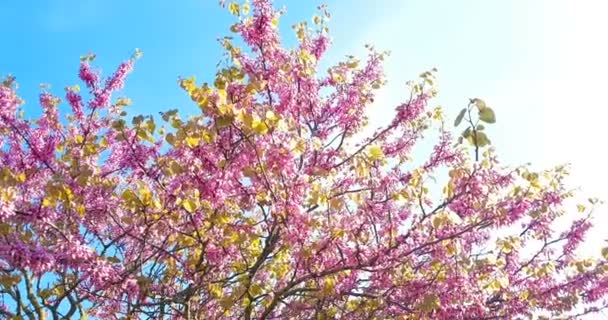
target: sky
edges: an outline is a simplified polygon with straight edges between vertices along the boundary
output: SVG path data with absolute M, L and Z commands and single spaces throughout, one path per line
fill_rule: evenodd
M 534 168 L 540 169 L 571 162 L 572 175 L 567 184 L 579 189 L 578 198 L 598 197 L 608 201 L 608 168 L 608 152 L 603 150 L 606 127 L 606 90 L 608 70 L 608 47 L 605 32 L 608 28 L 608 3 L 604 0 L 423 0 L 340 0 L 326 1 L 333 14 L 330 24 L 333 45 L 324 63 L 328 65 L 349 54 L 363 54 L 366 42 L 392 52 L 386 66 L 388 86 L 382 89 L 370 113 L 372 127 L 388 122 L 393 108 L 407 96 L 405 82 L 434 67 L 438 68 L 439 96 L 435 103 L 443 106 L 446 114 L 453 117 L 473 97 L 483 98 L 497 113 L 497 123 L 489 129 L 490 137 L 504 164 L 513 166 L 531 162 Z M 79 57 L 89 52 L 97 53 L 96 64 L 108 73 L 138 47 L 145 53 L 129 77 L 125 94 L 134 100 L 133 113 L 149 113 L 175 108 L 192 113 L 198 111 L 177 85 L 178 76 L 194 76 L 209 81 L 222 54 L 216 39 L 227 34 L 233 18 L 213 0 L 145 1 L 97 0 L 1 0 L 0 5 L 0 75 L 11 74 L 17 76 L 21 94 L 27 102 L 26 111 L 35 114 L 38 110 L 35 102 L 39 83 L 50 83 L 52 92 L 61 95 L 64 86 L 76 84 Z M 295 40 L 290 26 L 297 21 L 310 20 L 320 2 L 313 0 L 283 0 L 276 4 L 288 6 L 281 30 L 289 44 Z M 590 236 L 588 243 L 595 247 L 608 236 L 602 229 L 608 222 L 605 205 L 597 210 L 595 221 L 598 226 Z

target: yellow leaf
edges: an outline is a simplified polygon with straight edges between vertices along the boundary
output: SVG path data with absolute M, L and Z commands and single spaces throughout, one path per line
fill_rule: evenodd
M 200 140 L 199 138 L 191 137 L 186 137 L 186 144 L 191 148 L 196 148 L 194 147 L 198 146 Z
M 369 146 L 367 151 L 368 155 L 368 158 L 373 161 L 378 160 L 380 160 L 384 158 L 384 154 L 382 149 L 380 146 L 376 145 L 371 145 L 373 146 Z
M 250 10 L 250 6 L 249 3 L 244 3 L 242 6 L 242 10 L 241 10 L 243 15 L 247 15 L 248 14 Z
M 39 291 L 38 294 L 42 299 L 47 299 L 53 294 L 53 290 L 49 289 L 43 289 Z
M 508 287 L 509 283 L 509 278 L 507 276 L 503 276 L 497 279 L 499 284 L 501 288 L 506 289 Z
M 316 57 L 306 50 L 301 50 L 299 54 L 299 57 L 301 61 L 305 64 L 312 63 L 316 62 Z
M 9 224 L 4 223 L 0 223 L 0 235 L 4 236 L 9 234 L 11 230 L 11 228 Z
M 357 162 L 355 169 L 356 169 L 356 173 L 358 177 L 367 177 L 369 174 L 369 168 L 362 162 Z
M 198 204 L 195 200 L 191 199 L 186 199 L 188 200 L 184 200 L 182 203 L 183 208 L 190 213 L 191 213 L 195 212 L 198 208 Z
M 229 115 L 223 115 L 225 116 L 220 116 L 215 119 L 215 123 L 217 128 L 219 129 L 224 128 L 228 126 L 232 123 L 233 119 L 233 116 Z
M 76 207 L 76 211 L 80 217 L 84 217 L 86 212 L 86 209 L 84 205 L 81 204 Z
M 277 28 L 279 24 L 279 16 L 277 15 L 275 15 L 272 20 L 271 22 L 274 28 Z
M 445 224 L 445 222 L 446 222 L 444 217 L 440 215 L 435 215 L 432 220 L 432 224 L 434 228 L 439 228 Z
M 122 193 L 122 199 L 126 201 L 131 201 L 135 199 L 136 199 L 136 195 L 134 194 L 132 190 L 128 189 Z
M 227 93 L 225 89 L 218 89 L 217 91 L 219 99 L 218 98 L 218 103 L 221 105 L 226 104 L 227 100 Z
M 232 299 L 228 297 L 227 297 L 220 300 L 220 305 L 228 312 L 228 308 L 229 309 L 233 306 L 235 301 Z M 228 317 L 229 313 L 225 313 L 223 314 Z
M 152 199 L 152 194 L 150 190 L 144 187 L 139 190 L 140 194 L 140 199 L 142 203 L 144 206 L 148 206 L 151 203 Z
M 334 278 L 330 277 L 326 277 L 323 282 L 323 292 L 326 294 L 332 293 L 334 290 L 336 282 Z
M 170 171 L 174 174 L 179 174 L 184 172 L 184 171 L 181 165 L 175 161 L 172 161 L 170 164 Z
M 52 203 L 50 199 L 46 198 L 44 198 L 42 202 L 42 206 L 45 207 L 51 207 L 52 205 Z
M 454 212 L 450 211 L 450 212 L 446 214 L 446 219 L 450 222 L 454 224 L 461 224 L 463 221 L 461 217 L 457 214 Z
M 421 305 L 421 309 L 428 312 L 433 311 L 440 308 L 440 301 L 438 297 L 434 295 L 428 295 L 424 297 L 424 298 Z
M 240 6 L 235 2 L 231 2 L 228 7 L 231 14 L 235 15 L 239 15 L 240 13 Z
M 261 286 L 257 284 L 253 284 L 252 286 L 251 284 L 250 291 L 251 295 L 255 297 L 256 296 L 260 295 L 262 292 L 263 291 Z
M 0 284 L 1 284 L 5 287 L 11 287 L 17 284 L 21 281 L 21 277 L 17 275 L 4 275 L 0 276 Z
M 277 121 L 279 119 L 278 117 L 273 111 L 269 110 L 266 113 L 266 119 L 272 122 Z
M 344 77 L 340 74 L 339 73 L 331 72 L 330 74 L 332 79 L 335 83 L 340 84 L 344 82 L 345 81 Z
M 306 145 L 304 140 L 303 139 L 300 139 L 296 140 L 292 147 L 293 153 L 297 154 L 295 155 L 300 155 L 304 153 L 306 149 Z
M 344 202 L 339 198 L 334 198 L 329 201 L 329 207 L 332 209 L 339 210 L 343 208 Z
M 243 109 L 241 109 L 237 114 L 236 118 L 243 124 L 245 128 L 251 128 L 253 123 L 253 117 L 250 113 Z
M 220 285 L 216 284 L 213 284 L 209 285 L 209 290 L 212 295 L 217 298 L 223 297 L 222 296 L 222 289 Z
M 322 149 L 323 145 L 323 144 L 322 140 L 317 137 L 314 137 L 312 140 L 313 149 L 318 151 L 318 150 Z
M 154 208 L 158 210 L 162 209 L 162 204 L 158 199 L 154 199 L 152 203 Z
M 64 200 L 69 201 L 71 201 L 73 198 L 73 194 L 72 189 L 68 186 L 63 186 L 62 191 L 62 195 Z
M 223 104 L 219 106 L 218 109 L 222 115 L 226 114 L 230 115 L 234 114 L 234 105 L 232 104 Z
M 252 128 L 257 134 L 262 135 L 266 134 L 268 130 L 268 126 L 262 121 L 258 120 L 254 120 L 252 124 Z

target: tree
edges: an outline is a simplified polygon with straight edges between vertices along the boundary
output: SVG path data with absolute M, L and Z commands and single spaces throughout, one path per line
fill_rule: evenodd
M 564 213 L 563 201 L 573 195 L 563 184 L 566 166 L 535 173 L 529 167 L 501 168 L 479 121 L 493 124 L 496 115 L 481 99 L 472 99 L 456 120 L 469 122 L 459 144 L 445 127 L 441 109 L 426 107 L 435 94 L 434 71 L 422 74 L 390 123 L 367 137 L 358 139 L 366 123 L 365 111 L 384 82 L 380 65 L 386 54 L 370 48 L 365 62 L 350 56 L 324 73 L 316 69 L 329 44 L 326 23 L 330 13 L 322 6 L 311 27 L 305 23 L 295 25 L 299 45 L 292 49 L 282 48 L 277 26 L 281 13 L 273 8 L 270 0 L 253 0 L 251 4 L 231 2 L 227 6 L 239 21 L 230 28 L 244 40 L 242 49 L 229 37 L 222 40 L 229 61 L 219 67 L 214 84 L 197 84 L 193 77 L 178 81 L 202 112 L 185 119 L 175 109 L 162 113 L 162 120 L 151 116 L 126 117 L 128 98 L 111 99 L 114 91 L 121 88 L 136 59 L 125 60 L 105 82 L 91 64 L 93 56 L 82 57 L 79 74 L 85 89 L 66 87 L 65 98 L 71 110 L 64 121 L 57 110 L 61 100 L 46 90 L 39 95 L 43 113 L 36 121 L 27 120 L 19 111 L 21 103 L 14 78 L 8 78 L 0 87 L 0 277 L 2 298 L 0 314 L 9 319 L 69 319 L 90 316 L 101 319 L 208 319 L 229 318 L 260 319 L 280 318 L 411 319 L 489 319 L 569 316 L 605 309 L 608 286 L 606 259 L 577 257 L 576 250 L 590 226 L 590 209 L 581 206 L 579 216 L 565 232 L 555 231 L 554 221 Z M 434 131 L 440 136 L 426 161 L 413 161 L 412 146 Z M 433 191 L 432 179 L 445 185 L 441 193 Z

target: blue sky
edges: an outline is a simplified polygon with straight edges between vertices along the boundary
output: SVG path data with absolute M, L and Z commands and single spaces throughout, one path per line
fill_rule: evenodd
M 505 164 L 514 165 L 530 162 L 538 169 L 568 162 L 572 163 L 571 186 L 582 188 L 581 199 L 595 195 L 608 201 L 608 189 L 603 185 L 608 181 L 607 158 L 604 147 L 606 109 L 605 88 L 608 69 L 606 39 L 608 3 L 602 0 L 524 0 L 502 1 L 472 0 L 424 0 L 342 1 L 335 0 L 327 2 L 333 14 L 330 24 L 334 44 L 325 63 L 335 61 L 347 54 L 362 54 L 365 42 L 375 44 L 378 48 L 391 50 L 392 54 L 387 63 L 388 86 L 382 90 L 370 112 L 372 127 L 387 122 L 394 106 L 406 95 L 405 82 L 421 72 L 437 66 L 440 94 L 435 103 L 442 105 L 448 115 L 455 115 L 471 97 L 481 97 L 496 110 L 498 121 L 490 131 L 492 140 Z M 197 111 L 176 84 L 177 77 L 194 75 L 201 79 L 211 79 L 221 55 L 216 39 L 229 33 L 228 28 L 234 19 L 213 0 L 148 1 L 100 0 L 48 0 L 44 1 L 4 0 L 0 2 L 0 35 L 3 45 L 0 51 L 0 74 L 16 75 L 29 112 L 36 113 L 36 97 L 39 83 L 51 83 L 53 93 L 62 95 L 64 86 L 77 84 L 78 58 L 90 51 L 97 54 L 96 64 L 109 73 L 123 59 L 128 58 L 136 47 L 145 53 L 127 82 L 126 94 L 135 102 L 132 113 L 151 113 L 172 108 L 193 112 Z M 283 0 L 276 3 L 287 6 L 288 12 L 282 22 L 284 36 L 293 43 L 291 24 L 310 19 L 319 0 Z M 596 231 L 592 238 L 595 244 L 605 238 L 605 232 Z M 600 225 L 607 222 L 603 207 L 595 221 Z

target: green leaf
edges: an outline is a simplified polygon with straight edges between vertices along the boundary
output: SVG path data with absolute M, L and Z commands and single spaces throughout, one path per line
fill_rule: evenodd
M 481 125 L 483 124 L 478 124 L 476 128 L 477 131 L 481 131 L 485 129 L 485 126 Z
M 478 147 L 482 147 L 486 146 L 490 144 L 490 141 L 485 133 L 481 132 L 476 132 L 476 137 L 474 141 Z
M 113 257 L 108 257 L 106 258 L 109 262 L 114 263 L 119 263 L 122 261 L 117 257 L 111 256 Z
M 482 109 L 479 111 L 479 119 L 487 123 L 495 123 L 496 120 L 494 111 L 491 108 L 487 107 Z
M 456 118 L 454 122 L 454 126 L 458 126 L 461 122 L 464 117 L 465 114 L 467 109 L 465 108 L 463 108 L 460 112 Z
M 474 99 L 472 99 L 472 103 L 475 104 L 475 105 L 478 109 L 480 111 L 486 108 L 487 107 L 486 103 L 482 99 L 476 98 Z

